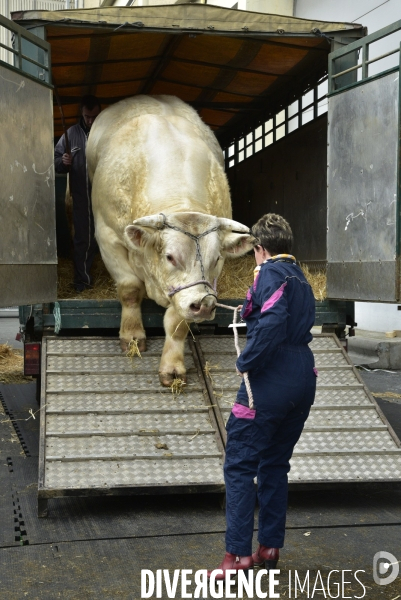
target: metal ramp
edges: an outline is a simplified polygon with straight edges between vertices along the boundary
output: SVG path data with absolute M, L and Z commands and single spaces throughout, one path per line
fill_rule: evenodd
M 310 345 L 315 357 L 315 361 L 318 371 L 316 400 L 292 458 L 288 482 L 298 484 L 346 482 L 401 481 L 401 455 L 400 442 L 334 334 L 316 335 Z M 224 441 L 225 437 L 224 425 L 227 420 L 238 389 L 238 378 L 232 367 L 235 357 L 232 338 L 220 337 L 199 337 L 197 349 L 202 364 L 208 363 L 208 388 L 213 404 L 217 404 L 216 415 Z M 240 339 L 240 347 L 245 346 L 245 338 Z
M 121 354 L 118 340 L 109 338 L 43 338 L 42 355 L 42 408 L 39 467 L 38 506 L 39 516 L 46 516 L 48 498 L 79 495 L 203 492 L 220 492 L 224 490 L 223 470 L 225 434 L 225 424 L 236 397 L 239 381 L 234 369 L 236 355 L 232 336 L 202 336 L 186 342 L 185 359 L 188 375 L 185 392 L 177 395 L 159 385 L 158 368 L 164 338 L 148 338 L 148 352 L 132 360 Z M 315 403 L 291 462 L 290 483 L 401 481 L 401 454 L 400 443 L 335 336 L 329 334 L 315 336 L 311 344 L 319 374 Z
M 218 492 L 224 490 L 223 471 L 224 449 L 192 339 L 186 341 L 185 357 L 188 379 L 185 393 L 175 394 L 159 385 L 158 369 L 164 338 L 148 338 L 148 351 L 131 360 L 121 353 L 118 339 L 102 338 L 43 338 L 42 353 L 42 379 L 41 402 L 43 407 L 40 440 L 38 502 L 39 516 L 47 516 L 47 499 L 69 495 L 87 495 L 143 493 Z

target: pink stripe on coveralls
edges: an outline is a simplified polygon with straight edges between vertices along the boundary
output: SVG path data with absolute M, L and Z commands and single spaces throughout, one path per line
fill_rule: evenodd
M 274 305 L 281 297 L 283 294 L 285 286 L 286 288 L 287 283 L 286 282 L 281 285 L 279 289 L 274 292 L 270 298 L 264 303 L 261 309 L 261 313 L 265 312 L 269 309 L 273 307 Z
M 252 296 L 249 290 L 248 289 L 246 296 L 247 304 L 242 316 L 242 318 L 245 318 L 249 316 L 249 315 L 252 311 Z
M 254 419 L 255 417 L 256 411 L 238 403 L 235 403 L 232 409 L 232 413 L 233 413 L 235 417 L 239 418 L 250 419 Z

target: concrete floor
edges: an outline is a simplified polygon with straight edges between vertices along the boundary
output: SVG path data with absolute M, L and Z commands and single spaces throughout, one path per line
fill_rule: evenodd
M 0 598 L 6 600 L 40 599 L 87 600 L 135 600 L 141 597 L 141 570 L 173 569 L 200 569 L 217 566 L 223 556 L 225 520 L 219 497 L 202 495 L 123 498 L 66 498 L 50 500 L 48 519 L 38 519 L 36 507 L 39 419 L 26 421 L 29 409 L 37 410 L 34 383 L 25 385 L 0 385 L 0 397 L 3 407 L 0 424 Z M 401 562 L 401 487 L 380 485 L 343 488 L 339 486 L 326 490 L 290 491 L 286 543 L 281 555 L 278 591 L 281 597 L 316 598 L 328 597 L 327 577 L 330 571 L 337 570 L 332 577 L 331 597 L 401 600 L 401 573 L 390 585 L 377 585 L 373 579 L 373 557 L 378 551 L 390 552 Z M 398 397 L 386 397 L 386 392 L 401 394 L 401 372 L 359 371 L 370 391 L 382 394 L 376 399 L 397 434 L 401 438 L 401 403 Z M 0 343 L 7 341 L 19 349 L 23 346 L 14 340 L 18 327 L 18 319 L 0 319 Z M 302 583 L 309 572 L 311 590 L 294 592 L 295 570 Z M 346 569 L 344 591 L 337 595 L 335 584 Z M 319 580 L 314 593 L 312 589 L 319 572 L 322 579 L 325 593 Z M 357 569 L 363 586 L 353 577 Z M 255 545 L 257 538 L 257 520 L 255 520 Z M 288 592 L 291 579 L 292 595 Z M 168 598 L 164 590 L 161 598 Z M 182 598 L 180 590 L 175 597 Z
M 45 519 L 37 519 L 36 504 L 39 420 L 30 420 L 28 426 L 24 419 L 29 407 L 35 408 L 35 384 L 15 386 L 0 385 L 0 398 L 6 414 L 0 420 L 0 564 L 0 598 L 6 600 L 56 600 L 135 600 L 141 598 L 141 570 L 167 569 L 172 576 L 174 569 L 198 570 L 217 566 L 224 553 L 225 516 L 220 506 L 220 497 L 213 495 L 162 496 L 154 497 L 66 498 L 54 499 L 49 502 L 49 516 Z M 401 575 L 387 586 L 377 585 L 373 579 L 373 557 L 378 552 L 390 552 L 397 560 L 401 560 L 401 489 L 378 485 L 343 489 L 339 486 L 326 490 L 290 491 L 285 546 L 280 556 L 277 593 L 283 598 L 315 598 L 328 597 L 328 577 L 331 570 L 330 597 L 397 600 L 401 594 Z M 294 593 L 295 571 L 302 585 L 309 575 L 310 589 Z M 337 587 L 343 576 L 345 590 L 338 595 Z M 261 591 L 267 591 L 267 582 L 263 579 Z M 257 519 L 253 544 L 257 544 Z M 162 599 L 168 597 L 163 587 Z M 179 589 L 175 597 L 183 598 Z M 290 580 L 293 591 L 289 595 Z

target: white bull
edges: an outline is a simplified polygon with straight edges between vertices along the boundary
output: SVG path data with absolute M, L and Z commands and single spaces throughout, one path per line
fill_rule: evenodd
M 231 220 L 231 206 L 228 183 L 223 168 L 223 156 L 215 136 L 193 109 L 176 97 L 166 96 L 137 96 L 117 103 L 100 114 L 92 127 L 87 146 L 87 162 L 92 185 L 92 198 L 96 235 L 104 263 L 115 281 L 122 310 L 120 340 L 123 351 L 132 339 L 138 340 L 139 350 L 146 350 L 146 338 L 141 316 L 140 303 L 147 296 L 166 308 L 164 323 L 166 338 L 160 365 L 159 374 L 162 385 L 170 385 L 175 377 L 185 378 L 184 343 L 188 330 L 186 322 L 200 321 L 214 318 L 216 299 L 214 284 L 220 273 L 226 257 L 242 255 L 251 249 L 253 239 L 246 226 Z

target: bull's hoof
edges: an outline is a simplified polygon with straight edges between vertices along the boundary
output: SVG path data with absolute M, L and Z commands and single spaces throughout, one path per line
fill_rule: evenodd
M 180 386 L 180 381 L 183 387 L 186 383 L 186 374 L 169 373 L 163 372 L 159 372 L 159 380 L 161 385 L 165 387 L 169 387 L 171 388 L 175 386 L 178 387 Z
M 141 338 L 143 339 L 138 339 L 137 342 L 138 346 L 138 350 L 141 352 L 145 352 L 147 349 L 147 345 L 146 338 Z
M 127 352 L 129 343 L 129 341 L 125 340 L 120 338 L 120 346 L 123 353 Z
M 141 338 L 143 339 L 137 339 L 136 341 L 139 352 L 145 352 L 147 348 L 146 342 L 146 338 Z M 122 352 L 126 353 L 129 349 L 129 345 L 132 340 L 128 340 L 121 338 L 120 339 L 120 345 Z

